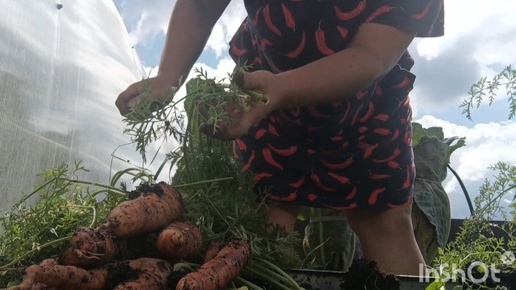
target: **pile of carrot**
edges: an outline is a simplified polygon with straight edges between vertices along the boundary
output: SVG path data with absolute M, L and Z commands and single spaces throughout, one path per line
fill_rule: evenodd
M 169 289 L 184 290 L 223 290 L 235 279 L 250 260 L 251 252 L 248 243 L 242 240 L 234 240 L 227 243 L 214 243 L 205 249 L 201 230 L 183 217 L 184 207 L 182 196 L 178 190 L 163 182 L 151 185 L 140 186 L 136 197 L 121 203 L 111 210 L 103 223 L 95 228 L 78 227 L 70 240 L 69 246 L 61 252 L 57 258 L 44 260 L 39 264 L 25 268 L 21 283 L 3 290 L 68 289 L 80 290 L 85 289 L 114 289 L 125 290 L 148 289 L 165 290 Z M 147 239 L 151 233 L 155 235 L 154 251 L 151 256 L 132 257 L 131 239 Z M 170 279 L 174 271 L 174 264 L 183 261 L 197 262 L 201 264 L 198 269 L 185 275 L 174 285 Z

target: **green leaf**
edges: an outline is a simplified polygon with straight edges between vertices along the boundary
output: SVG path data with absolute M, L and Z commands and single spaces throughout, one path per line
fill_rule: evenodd
M 445 286 L 444 282 L 439 281 L 435 281 L 431 283 L 424 289 L 427 290 L 439 290 L 444 286 Z
M 414 156 L 416 168 L 416 179 L 414 187 L 414 201 L 427 217 L 429 221 L 435 228 L 437 240 L 440 246 L 444 246 L 448 239 L 450 229 L 451 215 L 449 200 L 448 196 L 441 183 L 446 179 L 447 173 L 447 168 L 446 166 L 449 162 L 451 154 L 457 149 L 465 145 L 464 139 L 456 137 L 445 139 L 441 136 L 442 130 L 435 128 L 428 130 L 422 129 L 416 125 L 420 133 L 425 131 L 425 136 L 420 136 L 418 145 L 414 147 Z

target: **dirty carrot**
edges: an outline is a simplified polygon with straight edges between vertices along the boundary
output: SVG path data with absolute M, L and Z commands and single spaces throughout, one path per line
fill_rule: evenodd
M 205 263 L 215 258 L 220 251 L 221 249 L 224 245 L 222 242 L 212 242 L 208 247 L 205 252 L 204 254 L 204 258 L 203 263 Z
M 43 284 L 49 287 L 54 287 L 62 289 L 87 290 L 102 290 L 106 288 L 107 270 L 105 269 L 89 271 L 78 267 L 73 266 L 55 265 L 50 266 L 32 265 L 25 269 L 21 284 L 7 288 L 6 290 L 30 290 L 35 285 Z
M 242 240 L 234 240 L 231 241 L 219 251 L 216 257 L 200 266 L 199 269 L 193 272 L 189 273 L 180 280 L 176 286 L 176 290 L 195 290 L 199 289 L 208 290 L 221 290 L 226 289 L 227 285 L 238 277 L 241 271 L 249 261 L 251 254 L 250 248 L 247 242 Z
M 134 199 L 123 202 L 114 208 L 108 215 L 105 223 L 100 226 L 100 229 L 105 231 L 122 239 L 137 236 L 146 233 L 154 232 L 163 228 L 172 222 L 182 216 L 184 207 L 182 197 L 177 190 L 164 182 L 160 182 L 151 186 L 144 186 L 141 190 L 141 195 Z
M 111 234 L 91 228 L 82 227 L 78 227 L 70 239 L 70 246 L 61 253 L 58 260 L 60 264 L 78 266 L 84 268 L 89 268 L 105 264 L 114 261 L 120 253 L 124 251 L 126 247 L 126 243 L 125 240 L 119 240 Z
M 117 290 L 145 290 L 149 289 L 156 290 L 169 290 L 168 279 L 173 270 L 172 265 L 165 261 L 160 259 L 150 258 L 139 258 L 141 259 L 129 260 L 129 268 L 137 271 L 137 278 L 121 282 L 112 289 Z
M 156 246 L 159 253 L 169 260 L 173 261 L 177 261 L 181 259 L 193 259 L 201 256 L 200 252 L 201 252 L 203 241 L 200 229 L 196 226 L 189 222 L 178 221 L 170 224 L 159 233 L 156 239 Z

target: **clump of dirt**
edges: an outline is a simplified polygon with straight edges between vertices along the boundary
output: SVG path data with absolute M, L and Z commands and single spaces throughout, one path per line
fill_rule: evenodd
M 140 270 L 136 270 L 131 268 L 128 261 L 125 261 L 116 263 L 108 265 L 108 272 L 106 280 L 108 285 L 106 285 L 107 289 L 114 289 L 118 284 L 123 282 L 132 281 L 138 279 L 141 272 Z
M 395 275 L 382 272 L 378 269 L 376 262 L 363 259 L 354 260 L 348 272 L 344 273 L 344 282 L 339 286 L 343 289 L 348 290 L 365 289 L 372 290 L 376 289 L 381 290 L 400 290 L 400 282 Z

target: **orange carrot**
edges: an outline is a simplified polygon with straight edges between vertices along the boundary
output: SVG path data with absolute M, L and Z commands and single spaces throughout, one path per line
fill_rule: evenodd
M 212 242 L 206 250 L 204 254 L 204 258 L 203 262 L 205 263 L 215 258 L 223 246 L 223 243 L 221 242 Z
M 86 268 L 90 268 L 108 263 L 113 261 L 118 257 L 120 253 L 125 251 L 126 245 L 126 240 L 119 240 L 110 234 L 95 229 L 83 227 L 78 227 L 72 236 L 70 243 L 70 247 L 64 250 L 59 257 L 59 263 L 63 265 L 71 265 Z
M 167 277 L 172 273 L 173 267 L 167 262 L 160 259 L 146 258 L 132 260 L 113 263 L 105 265 L 100 268 L 90 270 L 86 270 L 75 266 L 67 265 L 55 265 L 49 266 L 33 265 L 28 267 L 25 271 L 21 284 L 6 289 L 9 290 L 31 290 L 32 287 L 38 288 L 44 286 L 62 289 L 85 290 L 100 290 L 109 289 L 126 290 L 149 289 L 164 290 L 168 289 L 167 284 Z
M 226 289 L 227 285 L 239 276 L 241 271 L 249 261 L 251 254 L 249 245 L 244 240 L 235 240 L 230 242 L 222 248 L 215 258 L 201 265 L 199 269 L 184 276 L 178 283 L 175 290 L 221 290 Z
M 183 215 L 183 202 L 182 197 L 178 191 L 163 181 L 150 187 L 143 188 L 142 194 L 137 198 L 123 202 L 114 208 L 108 215 L 106 222 L 99 228 L 121 239 L 137 236 L 143 234 L 158 231 Z
M 101 290 L 105 289 L 106 283 L 106 278 L 108 273 L 106 269 L 93 270 L 89 271 L 73 266 L 56 265 L 48 266 L 33 265 L 28 267 L 25 271 L 21 284 L 7 288 L 7 290 L 30 290 L 34 284 L 36 286 L 43 284 L 49 287 L 53 287 L 65 289 L 84 290 Z
M 175 261 L 182 259 L 191 259 L 199 257 L 203 243 L 202 236 L 200 229 L 191 223 L 179 221 L 172 223 L 160 232 L 156 240 L 156 244 L 158 252 L 168 259 Z
M 147 258 L 138 259 L 129 261 L 129 267 L 140 272 L 137 279 L 130 281 L 126 281 L 119 284 L 112 289 L 117 290 L 145 290 L 149 289 L 158 290 L 168 290 L 168 276 L 172 273 L 173 269 L 172 265 L 165 261 L 160 259 Z

